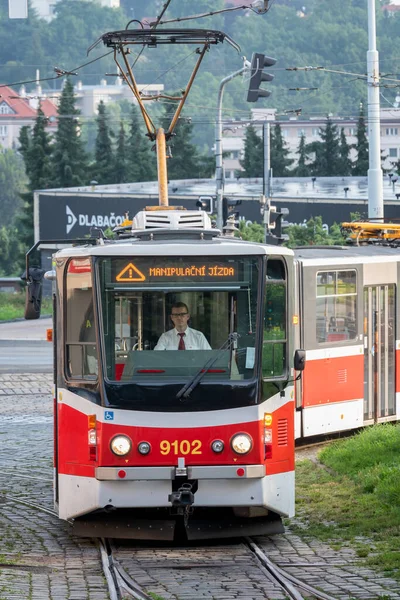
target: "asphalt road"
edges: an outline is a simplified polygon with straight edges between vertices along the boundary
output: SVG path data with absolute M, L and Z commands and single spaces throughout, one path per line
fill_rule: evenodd
M 45 318 L 32 321 L 19 321 L 4 323 L 0 323 L 0 373 L 48 373 L 52 371 L 53 357 L 53 353 L 52 344 L 46 341 L 46 330 L 52 327 L 52 322 L 50 318 Z

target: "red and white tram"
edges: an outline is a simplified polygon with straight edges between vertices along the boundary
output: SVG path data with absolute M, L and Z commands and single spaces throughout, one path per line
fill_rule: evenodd
M 294 514 L 294 378 L 304 365 L 303 352 L 295 349 L 293 330 L 296 326 L 293 252 L 289 249 L 241 241 L 212 229 L 206 212 L 161 210 L 150 213 L 139 213 L 130 231 L 124 230 L 121 239 L 60 250 L 54 255 L 54 271 L 46 275 L 54 280 L 55 386 L 54 432 L 55 502 L 61 519 L 72 520 L 79 535 L 172 539 L 178 530 L 184 530 L 189 539 L 282 531 L 281 517 Z M 169 309 L 178 301 L 189 306 L 191 327 L 204 333 L 212 350 L 154 350 L 160 335 L 172 327 Z
M 297 341 L 306 351 L 307 367 L 302 378 L 296 382 L 296 438 L 303 438 L 352 430 L 375 423 L 394 421 L 400 419 L 400 355 L 399 322 L 400 308 L 397 290 L 400 272 L 399 249 L 374 245 L 327 247 L 322 248 L 310 247 L 295 250 L 297 289 L 296 309 L 300 317 L 299 336 Z

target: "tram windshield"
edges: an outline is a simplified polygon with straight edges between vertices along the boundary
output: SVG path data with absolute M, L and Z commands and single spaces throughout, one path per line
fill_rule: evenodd
M 136 383 L 162 381 L 188 381 L 203 369 L 202 382 L 251 379 L 254 375 L 257 309 L 260 259 L 256 257 L 109 257 L 100 259 L 101 315 L 104 340 L 104 361 L 107 380 Z

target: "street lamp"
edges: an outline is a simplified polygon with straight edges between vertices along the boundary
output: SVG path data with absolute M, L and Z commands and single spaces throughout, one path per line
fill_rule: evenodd
M 383 203 L 383 175 L 381 166 L 380 147 L 380 97 L 379 74 L 379 55 L 376 46 L 376 31 L 375 0 L 368 0 L 368 30 L 369 48 L 367 54 L 368 108 L 368 129 L 369 151 L 368 188 L 368 218 L 384 218 Z
M 250 67 L 250 62 L 243 56 L 243 67 L 221 80 L 219 88 L 217 104 L 217 112 L 215 136 L 215 147 L 216 169 L 216 191 L 217 213 L 217 229 L 223 230 L 223 204 L 224 180 L 222 154 L 222 104 L 224 89 L 225 85 L 234 78 L 248 71 Z

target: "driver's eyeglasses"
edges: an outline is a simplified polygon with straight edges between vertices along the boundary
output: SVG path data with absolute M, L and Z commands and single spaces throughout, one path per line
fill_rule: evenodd
M 174 317 L 182 317 L 187 315 L 189 313 L 185 312 L 180 312 L 182 313 L 171 313 L 171 316 Z

